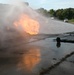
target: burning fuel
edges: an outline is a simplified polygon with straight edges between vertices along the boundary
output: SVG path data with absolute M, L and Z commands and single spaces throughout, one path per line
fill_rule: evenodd
M 22 14 L 19 18 L 19 20 L 14 22 L 14 24 L 17 28 L 18 26 L 22 27 L 23 30 L 27 33 L 32 34 L 30 35 L 37 34 L 38 34 L 39 30 L 39 22 L 35 21 L 37 20 L 32 19 L 27 15 L 26 14 Z

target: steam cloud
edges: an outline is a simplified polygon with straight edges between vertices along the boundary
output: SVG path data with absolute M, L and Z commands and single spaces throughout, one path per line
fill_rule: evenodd
M 0 17 L 0 35 L 1 37 L 0 37 L 0 49 L 2 47 L 3 49 L 4 47 L 8 47 L 9 45 L 7 41 L 9 40 L 11 41 L 11 39 L 13 39 L 15 36 L 17 34 L 18 36 L 19 34 L 16 33 L 16 32 L 14 33 L 14 29 L 13 28 L 16 28 L 14 27 L 13 23 L 15 20 L 17 20 L 19 14 L 24 12 L 24 7 L 28 7 L 25 5 L 25 3 L 22 2 L 22 0 L 9 0 L 9 5 L 8 4 L 2 4 L 2 5 L 0 5 L 0 6 L 3 6 L 1 7 L 2 9 L 0 9 L 2 11 L 2 13 L 0 12 L 1 17 Z M 10 28 L 10 31 L 9 31 Z M 3 9 L 3 10 L 2 10 Z M 13 29 L 13 30 L 12 29 Z
M 22 2 L 22 0 L 9 0 L 9 2 L 12 6 L 11 5 L 8 9 L 7 7 L 8 11 L 6 13 L 5 17 L 7 18 L 8 17 L 12 17 L 12 19 L 14 15 L 17 16 L 15 15 L 19 13 L 19 12 L 23 12 L 25 4 L 25 3 Z M 17 6 L 18 11 L 16 9 Z

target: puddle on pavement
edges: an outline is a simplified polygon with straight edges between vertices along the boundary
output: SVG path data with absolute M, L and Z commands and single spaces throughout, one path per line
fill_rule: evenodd
M 56 64 L 58 61 L 59 63 L 64 56 L 65 58 L 67 54 L 68 57 L 68 54 L 72 52 L 74 48 L 74 44 L 70 44 L 64 43 L 61 44 L 61 47 L 57 48 L 56 46 L 56 42 L 52 42 L 54 41 L 51 39 L 47 39 L 45 40 L 36 42 L 32 43 L 31 43 L 29 47 L 25 49 L 25 51 L 23 50 L 19 51 L 15 51 L 13 50 L 10 55 L 11 56 L 4 56 L 2 57 L 1 55 L 0 60 L 0 75 L 39 75 L 39 73 L 45 69 L 47 69 L 49 66 L 51 69 L 51 66 L 55 66 L 55 68 L 50 71 L 50 75 L 55 75 L 53 74 L 58 75 L 56 74 L 65 75 L 67 74 L 68 75 L 72 74 L 70 75 L 74 75 L 74 71 L 73 73 L 74 67 L 74 62 L 73 64 L 74 60 L 74 55 L 68 58 L 68 59 L 61 63 L 57 66 L 53 65 Z

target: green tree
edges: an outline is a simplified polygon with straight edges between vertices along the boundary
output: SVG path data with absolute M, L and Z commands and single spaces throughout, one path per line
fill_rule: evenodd
M 47 12 L 49 13 L 51 17 L 54 17 L 55 15 L 55 10 L 52 9 Z
M 62 20 L 66 18 L 69 19 L 73 19 L 74 17 L 74 9 L 72 8 L 69 8 L 65 9 L 60 9 L 56 10 L 56 16 L 57 18 Z
M 58 9 L 56 12 L 56 16 L 57 18 L 62 20 L 63 19 L 64 19 L 63 13 L 63 9 Z

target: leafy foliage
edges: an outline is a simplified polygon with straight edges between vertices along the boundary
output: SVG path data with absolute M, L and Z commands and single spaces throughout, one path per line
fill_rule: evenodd
M 67 19 L 66 18 L 70 20 L 70 19 L 74 19 L 74 8 L 59 9 L 58 10 L 50 9 L 49 11 L 45 10 L 47 9 L 41 8 L 37 10 L 39 11 L 39 12 L 46 16 L 50 15 L 48 16 L 53 17 L 55 17 L 61 20 Z
M 49 10 L 48 14 L 49 13 L 51 17 L 55 16 L 55 10 L 51 9 L 52 10 Z

